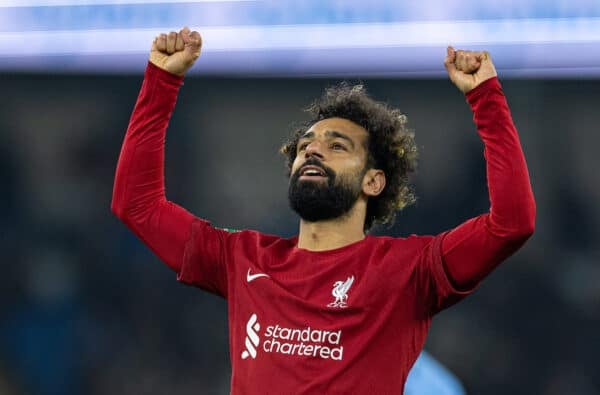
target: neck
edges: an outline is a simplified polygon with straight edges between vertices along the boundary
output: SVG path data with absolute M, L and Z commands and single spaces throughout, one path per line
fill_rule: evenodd
M 342 247 L 364 239 L 365 235 L 363 228 L 366 214 L 366 206 L 359 201 L 347 214 L 342 217 L 314 222 L 309 222 L 301 219 L 297 247 L 313 251 L 321 251 L 330 250 Z

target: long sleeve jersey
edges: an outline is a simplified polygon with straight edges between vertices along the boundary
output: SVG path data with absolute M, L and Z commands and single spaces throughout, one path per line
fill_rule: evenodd
M 117 167 L 112 206 L 113 212 L 176 273 L 181 281 L 227 298 L 232 369 L 231 390 L 233 394 L 349 394 L 401 394 L 409 370 L 422 349 L 433 315 L 472 292 L 486 275 L 521 246 L 534 231 L 535 205 L 525 160 L 507 103 L 497 77 L 486 80 L 465 96 L 473 111 L 478 133 L 483 141 L 491 210 L 435 236 L 412 236 L 404 238 L 367 236 L 362 240 L 334 250 L 316 252 L 297 248 L 297 237 L 285 238 L 249 230 L 230 232 L 215 227 L 166 199 L 164 183 L 164 149 L 167 126 L 183 79 L 149 64 L 127 131 Z

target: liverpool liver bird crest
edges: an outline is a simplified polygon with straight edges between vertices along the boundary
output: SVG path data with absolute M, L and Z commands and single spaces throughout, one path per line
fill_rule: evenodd
M 350 276 L 344 281 L 336 281 L 333 286 L 332 294 L 335 298 L 335 300 L 326 306 L 331 307 L 343 308 L 348 307 L 347 303 L 348 297 L 348 292 L 350 288 L 354 281 L 354 276 Z

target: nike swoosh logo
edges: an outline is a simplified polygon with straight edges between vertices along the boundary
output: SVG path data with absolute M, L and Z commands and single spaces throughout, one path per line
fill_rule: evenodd
M 262 273 L 251 274 L 251 269 L 248 269 L 247 276 L 247 281 L 248 283 L 256 279 L 261 277 L 265 277 L 270 278 L 270 276 L 266 274 Z

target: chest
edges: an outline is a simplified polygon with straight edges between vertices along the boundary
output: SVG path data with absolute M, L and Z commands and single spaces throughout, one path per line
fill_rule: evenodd
M 375 304 L 379 304 L 394 296 L 394 291 L 399 289 L 398 281 L 402 276 L 401 270 L 395 270 L 394 276 L 399 279 L 392 282 L 385 264 L 359 255 L 345 255 L 343 256 L 331 256 L 321 259 L 309 256 L 293 256 L 280 260 L 270 258 L 241 258 L 236 263 L 236 271 L 238 275 L 231 281 L 235 284 L 236 296 L 242 303 L 255 304 L 266 304 L 284 311 L 302 309 L 307 313 L 313 312 L 317 314 L 347 314 L 347 311 L 366 310 Z
M 329 257 L 321 260 L 297 259 L 282 261 L 243 259 L 236 262 L 235 278 L 229 278 L 229 311 L 231 355 L 235 370 L 234 381 L 267 380 L 282 379 L 281 386 L 293 383 L 295 389 L 301 384 L 294 379 L 301 376 L 303 382 L 318 383 L 340 382 L 336 378 L 347 374 L 350 364 L 360 371 L 371 368 L 376 364 L 382 373 L 390 366 L 398 367 L 405 354 L 398 351 L 401 344 L 412 344 L 422 327 L 413 308 L 416 296 L 408 267 L 403 270 L 400 261 L 393 267 L 391 262 L 353 255 L 343 257 Z M 347 377 L 361 377 L 357 371 Z
M 342 327 L 349 331 L 354 327 L 364 327 L 370 323 L 384 319 L 395 320 L 400 316 L 410 317 L 415 314 L 411 310 L 416 292 L 411 277 L 410 264 L 405 262 L 390 262 L 380 258 L 358 254 L 340 256 L 332 256 L 321 259 L 311 259 L 304 256 L 292 256 L 280 261 L 272 259 L 252 259 L 243 257 L 236 262 L 236 270 L 230 272 L 236 277 L 229 279 L 229 303 L 230 315 L 236 322 L 245 321 L 254 314 L 276 324 L 285 323 L 285 328 L 305 328 L 309 326 L 318 326 L 328 331 L 334 331 Z

